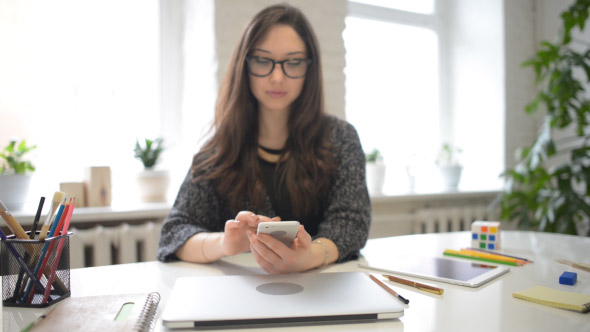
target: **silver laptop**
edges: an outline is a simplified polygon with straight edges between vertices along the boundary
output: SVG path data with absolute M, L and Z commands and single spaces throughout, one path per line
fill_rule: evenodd
M 197 276 L 177 278 L 161 317 L 164 326 L 169 329 L 183 328 L 204 329 L 244 327 L 354 322 L 397 318 L 403 316 L 404 307 L 397 299 L 383 289 L 362 272 L 343 272 L 339 273 L 309 273 L 278 275 Z

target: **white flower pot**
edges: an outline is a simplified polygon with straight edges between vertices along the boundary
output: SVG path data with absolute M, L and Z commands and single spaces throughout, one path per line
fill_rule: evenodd
M 17 174 L 13 175 L 0 175 L 0 199 L 7 208 L 12 211 L 18 211 L 22 210 L 27 200 L 27 197 L 29 190 L 31 175 L 29 174 Z
M 383 188 L 385 179 L 386 167 L 383 163 L 366 163 L 366 175 L 367 187 L 370 195 L 383 195 Z
M 463 166 L 453 165 L 447 165 L 445 166 L 439 166 L 440 173 L 443 181 L 444 188 L 448 190 L 456 190 L 460 182 Z
M 143 170 L 137 174 L 137 181 L 140 199 L 143 202 L 167 202 L 167 193 L 170 180 L 169 174 L 167 170 Z

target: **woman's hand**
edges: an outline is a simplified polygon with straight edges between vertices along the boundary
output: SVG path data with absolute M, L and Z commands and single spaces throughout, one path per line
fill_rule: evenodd
M 248 230 L 248 237 L 251 251 L 255 259 L 262 268 L 267 272 L 271 274 L 275 274 L 297 272 L 305 271 L 321 265 L 321 261 L 317 262 L 316 256 L 313 255 L 312 246 L 312 239 L 308 232 L 306 232 L 303 226 L 300 226 L 297 236 L 290 248 L 278 240 L 267 234 L 255 234 L 255 231 Z
M 247 235 L 248 231 L 255 233 L 260 222 L 267 221 L 280 221 L 279 217 L 270 218 L 265 216 L 255 214 L 249 211 L 242 211 L 237 214 L 235 219 L 226 221 L 223 243 L 223 248 L 224 254 L 229 256 L 238 254 L 250 250 L 250 244 Z

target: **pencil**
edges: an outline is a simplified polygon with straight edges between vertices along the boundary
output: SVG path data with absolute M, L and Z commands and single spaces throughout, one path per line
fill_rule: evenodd
M 511 262 L 493 259 L 475 256 L 474 255 L 470 255 L 454 250 L 452 250 L 448 249 L 444 251 L 443 255 L 452 256 L 462 258 L 472 259 L 477 260 L 495 263 L 500 264 L 504 264 L 508 265 L 517 266 L 522 265 L 515 262 Z
M 15 235 L 18 239 L 28 239 L 28 238 L 24 230 L 21 225 L 17 222 L 13 215 L 9 212 L 5 205 L 0 201 L 0 215 L 5 221 L 9 228 Z
M 441 295 L 444 293 L 444 289 L 439 288 L 429 285 L 409 280 L 404 279 L 390 275 L 383 274 L 383 276 L 391 281 L 397 282 L 408 286 L 414 287 L 421 290 L 436 294 Z
M 375 277 L 371 274 L 369 274 L 369 277 L 376 283 L 385 290 L 391 294 L 396 297 L 402 302 L 405 304 L 409 304 L 409 300 L 403 297 L 396 292 L 381 281 Z
M 471 255 L 479 257 L 492 259 L 509 262 L 513 262 L 518 264 L 523 265 L 527 264 L 527 262 L 522 260 L 503 256 L 490 253 L 486 253 L 473 250 L 469 249 L 461 249 L 460 252 L 469 255 Z

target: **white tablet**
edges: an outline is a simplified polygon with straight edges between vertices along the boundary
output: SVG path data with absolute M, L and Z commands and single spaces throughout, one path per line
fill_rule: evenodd
M 358 264 L 360 267 L 398 274 L 438 281 L 469 287 L 477 287 L 509 271 L 509 267 L 484 264 L 463 260 L 433 257 L 420 257 L 414 256 L 394 257 L 383 255 L 384 256 L 366 258 Z

